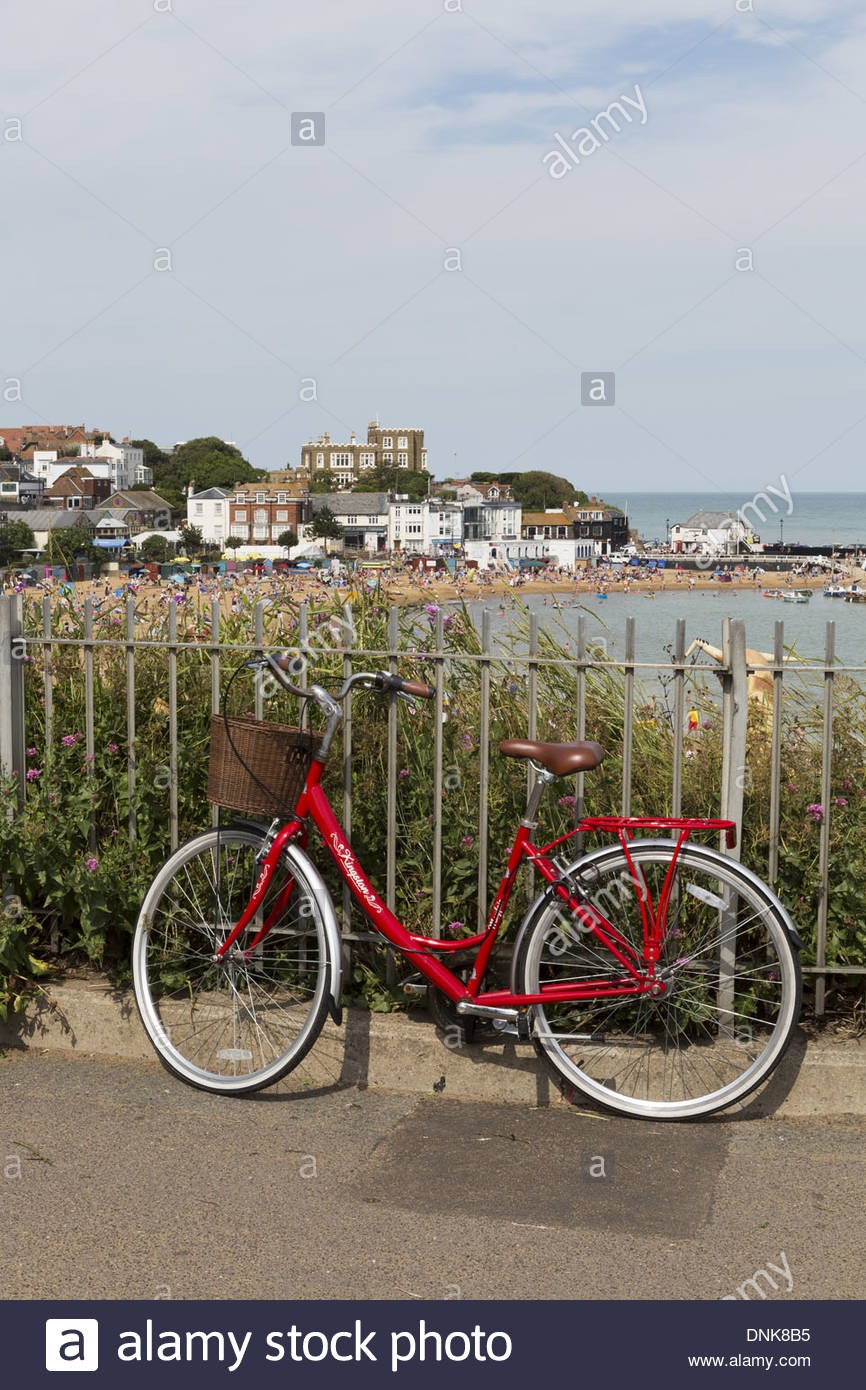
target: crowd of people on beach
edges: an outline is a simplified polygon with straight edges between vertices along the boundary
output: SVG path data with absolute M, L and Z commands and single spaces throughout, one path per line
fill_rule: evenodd
M 820 566 L 796 565 L 786 572 L 766 572 L 760 567 L 737 566 L 715 572 L 687 570 L 679 566 L 599 564 L 596 568 L 571 569 L 548 565 L 542 570 L 493 570 L 463 566 L 453 573 L 442 567 L 393 564 L 374 569 L 358 566 L 352 573 L 340 562 L 301 572 L 257 568 L 224 573 L 199 567 L 161 580 L 139 568 L 130 572 L 118 569 L 74 584 L 61 574 L 33 571 L 27 583 L 12 571 L 2 578 L 2 593 L 23 592 L 42 601 L 47 594 L 53 607 L 67 608 L 67 627 L 89 598 L 94 617 L 111 613 L 114 624 L 122 622 L 128 598 L 133 598 L 137 621 L 155 618 L 175 606 L 179 627 L 199 629 L 210 621 L 213 603 L 217 600 L 222 616 L 244 614 L 259 600 L 296 605 L 337 594 L 350 603 L 366 592 L 388 603 L 411 604 L 430 598 L 442 601 L 482 601 L 496 596 L 501 614 L 518 593 L 540 594 L 543 606 L 558 607 L 582 596 L 603 600 L 613 593 L 636 593 L 652 599 L 659 592 L 713 588 L 730 594 L 732 587 L 757 589 L 789 584 L 793 576 L 802 584 L 822 584 L 830 577 Z M 849 579 L 847 571 L 839 570 L 838 579 Z

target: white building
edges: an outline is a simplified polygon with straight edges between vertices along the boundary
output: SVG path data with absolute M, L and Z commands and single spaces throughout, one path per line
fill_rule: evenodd
M 115 490 L 125 490 L 136 484 L 151 487 L 153 482 L 152 471 L 144 463 L 144 454 L 143 449 L 131 446 L 127 440 L 123 440 L 119 446 L 106 439 L 98 446 L 91 442 L 80 445 L 80 456 L 93 460 L 104 461 L 110 470 L 108 474 Z
M 521 539 L 522 511 L 520 504 L 514 501 L 501 499 L 477 502 L 471 499 L 463 504 L 463 532 L 465 541 L 512 542 Z
M 674 553 L 710 556 L 737 555 L 741 550 L 749 549 L 754 538 L 751 531 L 738 516 L 728 512 L 702 510 L 695 513 L 685 522 L 674 525 L 671 530 L 671 548 Z
M 311 497 L 314 520 L 318 513 L 327 508 L 333 513 L 336 521 L 342 527 L 342 545 L 350 549 L 363 550 L 372 554 L 384 551 L 388 540 L 389 510 L 387 493 L 342 493 L 316 494 Z M 305 523 L 301 529 L 304 534 L 298 538 L 308 542 L 316 540 L 311 523 Z
M 218 544 L 222 547 L 229 532 L 228 511 L 228 499 L 230 494 L 226 490 L 216 487 L 212 487 L 197 493 L 189 493 L 187 499 L 187 522 L 201 531 L 203 541 Z
M 58 452 L 54 450 L 35 450 L 30 465 L 30 472 L 32 477 L 43 480 L 46 487 L 50 487 L 67 467 L 73 466 L 74 459 L 65 459 L 63 463 L 58 466 Z
M 516 539 L 507 541 L 469 540 L 464 541 L 463 552 L 466 559 L 476 561 L 480 568 L 498 570 L 519 570 L 521 560 L 546 560 L 548 542 Z
M 394 552 L 413 553 L 429 555 L 449 554 L 463 545 L 463 507 L 458 503 L 442 501 L 436 498 L 411 500 L 398 496 L 388 506 L 388 549 Z

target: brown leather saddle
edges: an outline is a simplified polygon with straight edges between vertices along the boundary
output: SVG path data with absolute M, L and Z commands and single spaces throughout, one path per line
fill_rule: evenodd
M 581 741 L 570 743 L 549 743 L 526 739 L 511 739 L 500 742 L 499 750 L 504 756 L 532 759 L 557 776 L 564 776 L 593 769 L 600 765 L 606 752 L 601 745 L 593 741 Z

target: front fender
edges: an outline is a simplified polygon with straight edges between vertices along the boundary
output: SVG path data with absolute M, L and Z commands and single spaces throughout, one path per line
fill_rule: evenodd
M 329 976 L 332 1016 L 337 1020 L 340 1012 L 342 989 L 342 937 L 331 897 L 321 875 L 313 862 L 298 845 L 291 841 L 284 846 L 283 857 L 299 868 L 308 879 L 317 905 L 321 914 L 328 947 L 330 970 Z M 270 826 L 248 818 L 235 818 L 228 828 L 238 828 L 261 834 L 263 840 L 267 835 Z
M 324 881 L 316 866 L 296 844 L 289 842 L 283 852 L 285 858 L 300 869 L 307 878 L 321 914 L 330 956 L 330 990 L 335 1020 L 339 1015 L 342 990 L 342 942 L 340 930 L 332 900 Z

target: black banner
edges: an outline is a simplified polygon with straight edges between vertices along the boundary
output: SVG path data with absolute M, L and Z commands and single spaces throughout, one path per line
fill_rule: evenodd
M 780 1304 L 721 1300 L 710 1302 L 342 1302 L 210 1302 L 6 1303 L 2 1309 L 3 1371 L 6 1385 L 56 1385 L 55 1374 L 70 1371 L 92 1376 L 91 1384 L 115 1387 L 162 1386 L 412 1386 L 531 1386 L 549 1378 L 558 1385 L 643 1386 L 695 1386 L 752 1372 L 795 1384 L 831 1384 L 858 1363 L 859 1304 L 797 1301 Z

